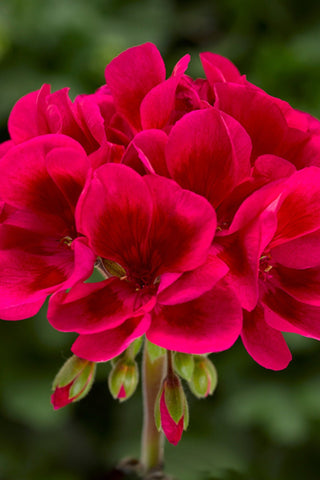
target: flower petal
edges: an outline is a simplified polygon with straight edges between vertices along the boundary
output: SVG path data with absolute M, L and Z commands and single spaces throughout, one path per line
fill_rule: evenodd
M 216 100 L 215 107 L 227 113 L 233 117 L 243 126 L 250 136 L 253 145 L 252 158 L 254 159 L 262 154 L 271 153 L 277 154 L 280 147 L 288 131 L 288 127 L 284 117 L 280 109 L 271 96 L 260 90 L 249 85 L 244 85 L 233 83 L 216 83 L 214 88 L 216 96 Z
M 230 270 L 227 275 L 229 283 L 231 284 L 243 308 L 250 311 L 255 307 L 258 300 L 258 282 L 259 260 L 264 250 L 272 238 L 277 227 L 276 216 L 272 210 L 265 210 L 255 222 L 251 221 L 246 227 L 230 235 L 216 237 L 215 247 L 218 255 L 228 266 Z M 243 211 L 242 213 L 245 220 L 245 216 Z
M 110 360 L 124 351 L 132 342 L 134 340 L 144 334 L 150 325 L 150 318 L 149 314 L 144 316 L 132 318 L 127 320 L 118 327 L 90 335 L 80 335 L 74 343 L 71 350 L 76 356 L 95 362 L 104 362 Z
M 301 302 L 316 306 L 320 306 L 320 267 L 303 269 L 295 269 L 286 267 L 279 264 L 273 269 L 276 271 L 275 278 L 276 283 L 286 292 L 297 300 Z
M 8 151 L 8 152 L 1 160 L 2 175 L 0 181 L 1 198 L 7 203 L 19 209 L 23 209 L 30 210 L 37 214 L 42 214 L 53 215 L 64 218 L 67 223 L 72 222 L 72 215 L 70 219 L 70 210 L 64 197 L 48 173 L 46 163 L 46 157 L 49 152 L 57 148 L 61 152 L 64 148 L 73 150 L 75 155 L 83 155 L 83 149 L 77 142 L 67 136 L 59 135 L 45 135 L 35 138 L 16 146 Z
M 271 249 L 270 253 L 272 258 L 277 262 L 286 267 L 296 269 L 302 269 L 315 267 L 320 264 L 320 230 L 316 231 L 277 246 Z
M 48 126 L 42 116 L 39 117 L 39 113 L 37 105 L 39 97 L 50 95 L 50 85 L 46 84 L 39 90 L 29 93 L 20 99 L 18 101 L 14 106 L 10 114 L 8 121 L 8 128 L 11 139 L 17 144 L 39 135 L 47 133 L 51 133 Z M 42 122 L 38 121 L 42 118 Z
M 202 197 L 179 187 L 174 181 L 155 175 L 147 175 L 142 178 L 150 190 L 153 200 L 153 209 L 152 222 L 148 239 L 151 258 L 150 264 L 155 268 L 158 263 L 158 274 L 172 272 L 181 272 L 194 269 L 205 261 L 215 232 L 216 224 L 216 217 L 215 212 L 209 203 Z
M 146 335 L 151 342 L 168 349 L 193 354 L 201 354 L 220 351 L 230 348 L 239 336 L 242 325 L 242 314 L 240 306 L 233 293 L 222 280 L 210 291 L 190 302 L 172 306 L 159 306 L 152 314 L 152 323 Z
M 93 267 L 94 257 L 90 249 L 80 239 L 73 242 L 71 249 L 60 243 L 57 239 L 44 237 L 32 232 L 8 225 L 1 225 L 1 244 L 0 257 L 1 263 L 0 294 L 0 317 L 9 320 L 23 319 L 33 315 L 38 311 L 48 295 L 62 288 L 70 288 L 74 283 L 85 280 L 91 275 Z
M 89 169 L 89 161 L 84 151 L 81 152 L 72 148 L 56 148 L 50 151 L 46 157 L 46 166 L 50 176 L 65 198 L 73 212 L 85 183 L 87 174 Z
M 197 110 L 186 115 L 175 124 L 170 133 L 166 151 L 167 164 L 170 174 L 181 186 L 204 196 L 216 208 L 243 177 L 243 171 L 246 176 L 249 172 L 249 163 L 251 144 L 246 132 L 235 120 L 223 115 L 218 111 L 212 108 Z M 233 134 L 237 137 L 237 152 L 232 142 Z
M 199 55 L 206 76 L 212 88 L 216 82 L 238 82 L 241 77 L 239 70 L 235 66 L 230 60 L 218 54 L 210 52 L 203 52 Z
M 302 170 L 298 171 L 287 179 L 278 206 L 277 219 L 278 217 L 278 227 L 274 237 L 270 245 L 271 248 L 320 229 L 320 168 L 316 167 L 307 167 Z
M 137 309 L 136 304 L 138 301 L 134 286 L 116 277 L 111 278 L 97 283 L 79 283 L 72 288 L 68 293 L 61 291 L 52 296 L 49 302 L 48 319 L 52 326 L 56 329 L 62 331 L 73 331 L 82 334 L 90 334 L 103 331 L 107 329 L 112 329 L 116 327 L 132 316 Z
M 227 265 L 214 255 L 209 255 L 205 263 L 199 267 L 189 272 L 182 274 L 176 281 L 160 292 L 157 297 L 158 302 L 164 305 L 173 305 L 190 301 L 200 296 L 212 288 L 221 278 L 225 276 L 229 269 L 228 269 Z
M 146 169 L 138 155 L 137 149 L 129 148 L 134 146 L 139 148 L 145 155 L 148 159 L 155 173 L 163 176 L 170 177 L 166 164 L 165 153 L 165 149 L 168 139 L 166 133 L 161 130 L 150 129 L 138 133 L 134 138 L 134 139 L 128 147 L 123 157 L 122 162 L 142 174 L 146 174 Z
M 122 53 L 110 62 L 105 71 L 106 82 L 114 98 L 115 104 L 118 110 L 129 122 L 137 130 L 141 130 L 140 113 L 140 104 L 147 93 L 155 86 L 165 80 L 165 66 L 161 56 L 157 48 L 152 43 L 144 43 L 146 44 L 131 48 Z
M 242 329 L 241 337 L 245 348 L 255 361 L 264 367 L 274 370 L 280 370 L 286 368 L 292 357 L 289 349 L 281 333 L 268 325 L 264 319 L 264 309 L 260 304 L 251 312 L 244 312 L 243 331 Z
M 98 168 L 93 174 L 92 179 L 89 179 L 80 199 L 76 213 L 78 230 L 88 237 L 90 246 L 97 255 L 110 260 L 116 261 L 126 269 L 133 262 L 137 262 L 139 258 L 143 256 L 151 223 L 153 204 L 150 192 L 142 177 L 126 165 L 107 164 Z
M 177 87 L 180 79 L 179 76 L 173 76 L 151 89 L 144 98 L 140 106 L 141 124 L 143 129 L 148 129 L 152 128 L 157 129 L 162 129 L 168 124 L 171 114 L 175 106 L 175 96 Z
M 266 292 L 263 297 L 263 302 L 268 308 L 265 309 L 265 320 L 270 326 L 278 330 L 296 333 L 309 337 L 320 339 L 320 309 L 319 307 L 300 302 L 279 288 L 274 288 L 271 290 Z

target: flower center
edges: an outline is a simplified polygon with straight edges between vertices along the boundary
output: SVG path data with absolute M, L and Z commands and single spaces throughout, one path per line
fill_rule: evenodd
M 271 257 L 270 253 L 265 253 L 260 257 L 259 264 L 259 278 L 265 281 L 269 279 L 272 275 L 270 273 L 273 267 L 272 257 Z
M 69 248 L 70 248 L 73 240 L 70 236 L 67 235 L 67 236 L 62 237 L 60 241 L 60 244 Z
M 137 292 L 141 290 L 152 294 L 156 292 L 157 289 L 160 282 L 160 277 L 153 278 L 153 275 L 148 272 L 138 274 L 129 272 L 128 274 L 125 269 L 118 263 L 107 259 L 100 259 L 97 263 L 98 268 L 103 268 L 104 272 L 108 277 L 115 276 L 119 278 L 126 281 L 134 284 Z

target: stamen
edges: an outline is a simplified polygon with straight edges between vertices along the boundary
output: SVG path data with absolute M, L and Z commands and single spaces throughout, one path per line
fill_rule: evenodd
M 60 241 L 60 242 L 62 245 L 66 245 L 67 247 L 71 247 L 71 245 L 73 240 L 70 236 L 67 236 L 63 237 Z

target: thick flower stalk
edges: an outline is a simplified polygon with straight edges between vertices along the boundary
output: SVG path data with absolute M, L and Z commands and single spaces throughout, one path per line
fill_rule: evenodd
M 13 108 L 8 123 L 10 138 L 0 146 L 1 177 L 0 182 L 0 317 L 6 320 L 25 319 L 37 313 L 49 295 L 48 320 L 55 329 L 78 334 L 71 348 L 79 372 L 66 367 L 54 385 L 53 403 L 56 409 L 82 397 L 93 380 L 91 366 L 98 362 L 113 361 L 108 383 L 112 395 L 119 400 L 128 399 L 134 392 L 139 380 L 137 346 L 144 340 L 142 377 L 145 409 L 142 446 L 142 472 L 161 469 L 163 462 L 163 432 L 172 444 L 178 442 L 187 423 L 188 409 L 181 379 L 189 384 L 191 392 L 200 399 L 214 393 L 218 376 L 208 354 L 229 349 L 239 337 L 251 357 L 263 367 L 278 370 L 288 366 L 291 354 L 282 334 L 287 331 L 320 340 L 320 122 L 250 83 L 229 60 L 211 52 L 200 53 L 204 78 L 192 79 L 186 73 L 191 56 L 186 55 L 178 61 L 171 73 L 167 74 L 163 60 L 155 45 L 147 43 L 127 50 L 110 62 L 105 71 L 106 83 L 95 92 L 70 99 L 67 88 L 54 92 L 46 85 L 20 99 Z M 95 267 L 102 274 L 101 281 L 88 282 Z

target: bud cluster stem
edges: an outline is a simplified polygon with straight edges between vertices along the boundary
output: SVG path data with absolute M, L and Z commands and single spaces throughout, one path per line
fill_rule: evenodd
M 147 342 L 145 342 L 143 357 L 142 370 L 143 407 L 143 424 L 141 450 L 141 463 L 145 473 L 153 471 L 162 470 L 163 466 L 164 446 L 164 434 L 157 430 L 154 417 L 154 408 L 159 389 L 165 373 L 166 363 L 166 357 L 165 354 L 152 361 L 148 352 Z

